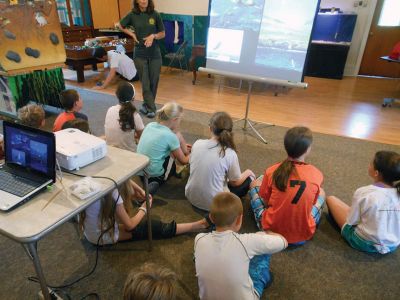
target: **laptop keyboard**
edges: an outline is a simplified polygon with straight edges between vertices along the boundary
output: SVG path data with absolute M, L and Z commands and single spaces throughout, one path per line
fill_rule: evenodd
M 34 181 L 25 178 L 19 177 L 16 178 L 16 176 L 10 173 L 6 172 L 0 172 L 0 189 L 6 192 L 13 194 L 17 196 L 22 197 L 26 195 L 36 189 L 41 184 Z

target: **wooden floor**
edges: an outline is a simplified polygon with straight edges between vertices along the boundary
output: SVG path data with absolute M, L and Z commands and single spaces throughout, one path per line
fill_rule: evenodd
M 309 127 L 316 132 L 364 139 L 377 142 L 400 145 L 400 102 L 395 103 L 392 107 L 381 108 L 382 100 L 386 97 L 395 97 L 400 98 L 400 79 L 391 79 L 356 77 L 347 77 L 342 80 L 338 80 L 306 77 L 304 81 L 308 83 L 308 89 L 293 89 L 289 91 L 280 90 L 278 96 L 274 95 L 275 91 L 274 87 L 258 84 L 254 86 L 250 99 L 249 116 L 251 120 L 270 123 L 286 127 L 290 127 L 301 124 Z M 197 85 L 191 85 L 192 75 L 188 71 L 184 74 L 175 69 L 168 72 L 163 71 L 158 89 L 157 102 L 161 104 L 170 101 L 175 101 L 183 105 L 187 109 L 211 113 L 218 110 L 226 111 L 236 118 L 243 118 L 246 110 L 247 90 L 245 83 L 240 92 L 236 89 L 223 87 L 218 94 L 220 77 L 207 78 L 207 74 L 199 73 Z M 89 89 L 94 86 L 99 73 L 89 70 L 85 71 L 86 82 L 77 84 L 75 72 L 70 70 L 65 70 L 64 74 L 67 84 Z M 141 95 L 140 82 L 135 83 L 138 101 L 142 99 Z M 103 92 L 113 94 L 118 80 Z M 225 80 L 226 85 L 237 86 L 239 82 L 232 80 Z

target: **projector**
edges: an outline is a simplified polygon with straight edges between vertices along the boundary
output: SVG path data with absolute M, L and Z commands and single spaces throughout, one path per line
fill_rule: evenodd
M 77 170 L 104 157 L 107 152 L 106 142 L 102 139 L 74 128 L 70 128 L 55 132 L 56 142 L 56 157 L 60 166 L 68 170 Z

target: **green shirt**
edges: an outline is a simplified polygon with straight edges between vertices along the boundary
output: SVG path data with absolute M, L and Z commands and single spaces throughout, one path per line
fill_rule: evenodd
M 133 27 L 137 37 L 139 43 L 135 45 L 135 50 L 134 57 L 147 58 L 161 58 L 161 54 L 160 49 L 158 44 L 158 40 L 154 39 L 153 43 L 151 47 L 146 48 L 144 44 L 144 38 L 152 34 L 155 34 L 159 32 L 165 31 L 164 25 L 160 15 L 156 10 L 151 13 L 143 12 L 138 13 L 131 11 L 121 21 L 120 19 L 120 24 L 124 27 L 129 26 Z
M 180 143 L 178 138 L 176 134 L 169 128 L 156 122 L 152 122 L 147 124 L 140 138 L 139 143 L 137 149 L 137 153 L 142 154 L 148 156 L 150 160 L 150 164 L 147 168 L 150 177 L 155 177 L 160 176 L 164 174 L 164 170 L 163 165 L 165 160 L 170 154 L 172 152 L 180 147 Z

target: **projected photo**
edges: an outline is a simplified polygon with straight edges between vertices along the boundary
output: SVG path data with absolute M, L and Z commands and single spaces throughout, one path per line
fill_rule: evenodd
M 255 62 L 256 64 L 279 69 L 284 69 L 303 72 L 304 64 L 314 19 L 317 0 L 309 1 L 287 0 L 268 0 L 265 6 L 256 54 Z
M 243 31 L 230 29 L 210 28 L 208 33 L 208 37 L 207 58 L 222 61 L 234 63 L 238 63 L 240 59 L 241 52 L 243 39 Z
M 220 0 L 216 1 L 212 1 L 212 5 L 210 13 L 210 27 L 225 28 L 258 31 L 260 26 L 264 4 L 265 0 Z

